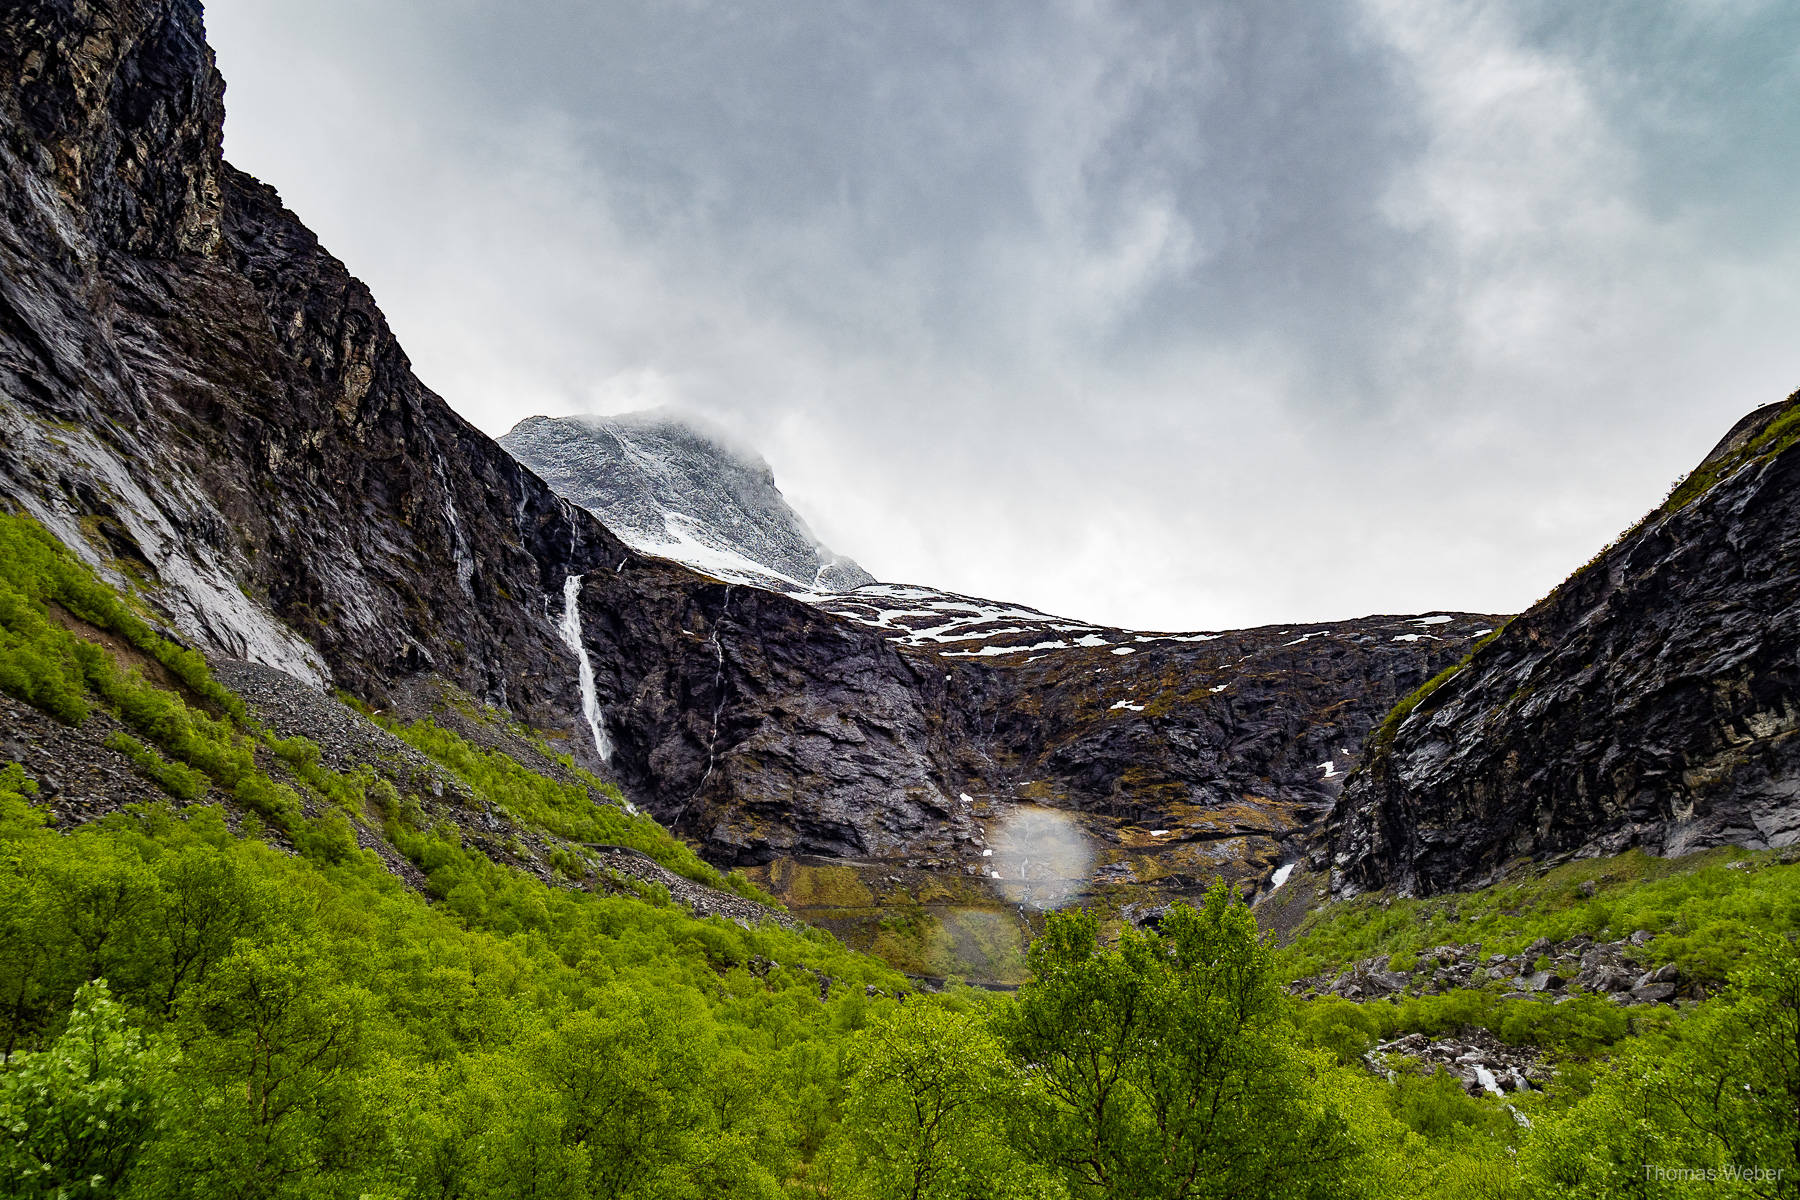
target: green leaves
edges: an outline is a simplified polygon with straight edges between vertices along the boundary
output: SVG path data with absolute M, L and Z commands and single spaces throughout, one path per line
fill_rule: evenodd
M 104 980 L 80 988 L 65 1033 L 42 1052 L 15 1054 L 0 1071 L 0 1195 L 26 1200 L 115 1195 L 154 1132 L 159 1105 L 158 1093 L 150 1084 L 152 1073 L 170 1057 L 167 1049 L 130 1026 L 124 1009 L 111 999 Z
M 1014 1127 L 1032 1157 L 1058 1169 L 1073 1196 L 1150 1196 L 1341 1195 L 1359 1149 L 1341 1117 L 1319 1096 L 1313 1066 L 1292 1043 L 1270 957 L 1246 908 L 1222 884 L 1214 888 L 1200 910 L 1174 905 L 1164 918 L 1160 935 L 1126 930 L 1115 949 L 1098 949 L 1093 918 L 1085 914 L 1054 914 L 1032 957 L 1036 977 L 999 1024 L 1008 1049 L 1032 1079 L 1028 1117 Z
M 849 1194 L 874 1200 L 921 1200 L 956 1197 L 1024 1197 L 1054 1194 L 1055 1183 L 1008 1139 L 1008 1126 L 1026 1097 L 1027 1076 L 1009 1062 L 984 1010 L 959 1008 L 920 996 L 878 1017 L 850 1046 L 850 1076 L 841 1131 L 824 1158 L 833 1180 Z

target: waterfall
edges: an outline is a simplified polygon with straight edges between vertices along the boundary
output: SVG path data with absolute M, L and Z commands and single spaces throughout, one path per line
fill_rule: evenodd
M 597 698 L 595 676 L 583 640 L 578 598 L 583 578 L 577 574 L 566 576 L 564 587 L 564 612 L 558 626 L 562 640 L 576 656 L 583 714 L 593 734 L 596 751 L 603 762 L 610 762 L 612 747 L 603 726 L 603 712 Z

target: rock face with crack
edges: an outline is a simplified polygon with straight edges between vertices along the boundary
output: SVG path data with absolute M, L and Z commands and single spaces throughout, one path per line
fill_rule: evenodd
M 1337 893 L 1388 887 L 1419 894 L 1478 885 L 1517 856 L 1612 854 L 1636 845 L 1663 856 L 1729 843 L 1764 849 L 1800 839 L 1800 401 L 1799 394 L 1743 419 L 1661 507 L 1474 654 L 1373 745 L 1370 761 L 1352 778 L 1331 831 Z

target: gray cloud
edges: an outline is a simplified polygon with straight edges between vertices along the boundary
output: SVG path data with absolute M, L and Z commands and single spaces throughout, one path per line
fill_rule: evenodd
M 665 2 L 598 5 L 235 0 L 210 6 L 209 28 L 228 82 L 227 155 L 270 182 L 377 293 L 426 381 L 492 433 L 533 412 L 616 411 L 674 401 L 708 414 L 759 448 L 819 535 L 876 572 L 1138 627 L 1198 627 L 1449 607 L 1508 611 L 1528 604 L 1654 501 L 1739 413 L 1800 385 L 1800 219 L 1786 202 L 1796 181 L 1796 13 L 1782 2 L 1453 3 L 1400 0 L 1028 5 Z

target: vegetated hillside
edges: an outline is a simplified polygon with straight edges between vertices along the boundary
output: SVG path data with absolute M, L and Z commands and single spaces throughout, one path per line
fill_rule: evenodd
M 192 0 L 139 0 L 72 8 L 45 1 L 0 11 L 0 494 L 140 601 L 152 622 L 209 654 L 266 664 L 409 722 L 439 712 L 444 686 L 528 724 L 727 867 L 761 865 L 769 881 L 808 856 L 864 860 L 870 880 L 923 871 L 984 907 L 981 922 L 1014 907 L 989 885 L 984 824 L 1026 804 L 1078 811 L 1101 846 L 1106 886 L 1130 889 L 1153 873 L 1188 891 L 1216 871 L 1255 887 L 1329 800 L 1347 748 L 1395 699 L 1451 660 L 1486 618 L 1419 626 L 1397 619 L 1189 640 L 1077 633 L 1051 658 L 1005 652 L 1023 627 L 989 626 L 976 641 L 927 645 L 874 619 L 853 618 L 635 552 L 460 419 L 416 378 L 370 295 L 267 188 L 219 159 L 223 92 Z M 130 780 L 130 760 L 99 744 L 87 764 Z M 880 920 L 880 900 L 845 921 Z M 939 966 L 976 971 L 952 953 Z
M 1351 779 L 1332 826 L 1333 886 L 1340 895 L 1378 888 L 1420 894 L 1478 885 L 1514 858 L 1609 854 L 1635 846 L 1669 856 L 1727 843 L 1756 848 L 1787 845 L 1800 837 L 1800 642 L 1800 394 L 1747 415 L 1659 508 L 1547 597 L 1397 708 L 1373 740 L 1369 760 Z
M 665 556 L 730 581 L 789 592 L 839 592 L 875 582 L 857 563 L 824 547 L 782 497 L 768 464 L 757 454 L 731 446 L 725 435 L 693 417 L 657 409 L 608 417 L 527 417 L 499 439 L 500 444 L 544 479 L 563 497 L 592 513 L 638 551 Z

